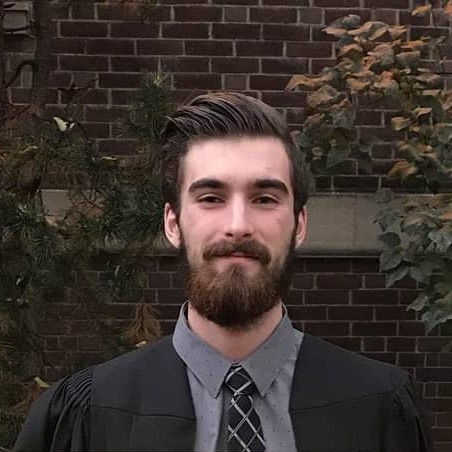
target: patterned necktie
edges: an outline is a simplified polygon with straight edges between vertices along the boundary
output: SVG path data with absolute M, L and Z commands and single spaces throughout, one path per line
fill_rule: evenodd
M 252 395 L 256 390 L 256 386 L 246 371 L 241 366 L 233 365 L 226 376 L 225 384 L 232 392 L 232 397 L 229 412 L 228 435 L 228 451 L 241 452 L 261 452 L 265 451 L 265 442 L 259 417 L 254 408 Z

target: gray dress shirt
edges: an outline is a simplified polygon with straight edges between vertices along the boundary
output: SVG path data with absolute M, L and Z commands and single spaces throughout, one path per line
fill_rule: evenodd
M 296 452 L 295 440 L 289 412 L 289 404 L 293 373 L 303 337 L 303 333 L 293 328 L 284 307 L 284 315 L 278 326 L 267 340 L 256 350 L 240 363 L 249 374 L 255 383 L 258 391 L 254 397 L 255 408 L 260 418 L 265 439 L 267 452 Z M 188 326 L 185 313 L 187 305 L 186 302 L 181 309 L 173 337 L 174 348 L 186 365 L 187 373 L 194 405 L 197 427 L 194 451 L 199 452 L 227 451 L 226 437 L 227 433 L 227 415 L 232 394 L 223 384 L 226 375 L 233 362 L 221 355 L 198 337 Z

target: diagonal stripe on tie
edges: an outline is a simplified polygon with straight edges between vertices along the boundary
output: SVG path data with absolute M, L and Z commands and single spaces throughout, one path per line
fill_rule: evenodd
M 255 384 L 242 366 L 232 366 L 225 378 L 225 384 L 232 392 L 231 404 L 229 409 L 228 432 L 228 451 L 233 452 L 265 452 L 265 442 L 261 424 L 259 417 L 254 408 L 253 394 L 256 390 Z

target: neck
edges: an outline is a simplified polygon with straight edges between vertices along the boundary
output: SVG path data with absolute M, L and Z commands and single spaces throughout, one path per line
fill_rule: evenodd
M 199 315 L 189 302 L 188 307 L 187 318 L 190 329 L 201 339 L 222 355 L 227 358 L 236 362 L 244 359 L 260 346 L 272 333 L 279 323 L 282 317 L 282 305 L 280 301 L 279 303 L 261 317 L 252 328 L 244 330 L 236 330 L 222 327 L 207 319 Z

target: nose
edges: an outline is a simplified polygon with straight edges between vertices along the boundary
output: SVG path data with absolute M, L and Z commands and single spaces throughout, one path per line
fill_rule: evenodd
M 237 199 L 231 202 L 228 210 L 227 218 L 225 218 L 224 230 L 227 237 L 231 239 L 237 239 L 250 238 L 254 232 L 254 228 L 252 218 L 252 214 L 249 207 L 245 201 Z

